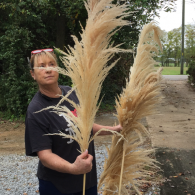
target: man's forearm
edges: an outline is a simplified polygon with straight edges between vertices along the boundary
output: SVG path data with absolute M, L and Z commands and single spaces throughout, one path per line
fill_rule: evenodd
M 97 132 L 102 129 L 106 129 L 119 132 L 121 130 L 121 126 L 119 125 L 111 127 L 113 126 L 105 126 L 97 124 L 94 123 L 93 126 L 93 135 Z M 98 135 L 112 135 L 112 133 L 108 131 L 100 131 L 102 132 Z
M 63 173 L 67 173 L 75 175 L 84 174 L 90 172 L 92 168 L 92 164 L 93 156 L 89 154 L 87 150 L 81 154 L 76 158 L 74 163 L 70 163 L 59 156 L 53 153 L 52 153 L 51 149 L 47 149 L 49 150 L 44 150 L 37 152 L 38 156 L 40 160 L 44 166 L 53 170 Z
M 47 151 L 42 151 L 38 152 L 38 154 L 39 158 L 44 166 L 48 168 L 59 172 L 73 174 L 72 165 L 72 164 L 67 161 L 63 159 L 57 155 L 51 152 L 46 150 Z

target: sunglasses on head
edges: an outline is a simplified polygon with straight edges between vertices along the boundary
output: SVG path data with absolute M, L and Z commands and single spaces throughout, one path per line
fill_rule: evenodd
M 34 54 L 41 53 L 42 51 L 53 52 L 53 49 L 49 48 L 45 49 L 43 49 L 35 50 L 31 52 L 31 56 Z

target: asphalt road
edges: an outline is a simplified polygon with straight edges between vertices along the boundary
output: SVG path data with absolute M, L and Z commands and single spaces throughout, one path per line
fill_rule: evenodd
M 195 171 L 195 165 L 194 160 L 195 154 L 195 150 L 184 150 L 168 148 L 157 148 L 156 153 L 156 155 L 157 161 L 161 163 L 161 168 L 163 172 L 164 178 L 166 178 L 164 183 L 163 184 L 160 188 L 160 195 L 195 195 L 195 177 L 194 179 Z
M 163 78 L 167 80 L 176 80 L 174 81 L 181 80 L 187 80 L 188 79 L 188 75 L 163 75 Z

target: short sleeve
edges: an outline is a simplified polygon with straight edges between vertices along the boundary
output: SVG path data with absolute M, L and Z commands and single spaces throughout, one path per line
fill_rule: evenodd
M 42 150 L 51 149 L 52 149 L 52 140 L 51 136 L 47 135 L 50 131 L 49 132 L 49 127 L 47 127 L 42 124 L 38 123 L 35 119 L 27 118 L 26 117 L 25 126 L 25 141 L 26 155 L 29 156 L 37 156 L 37 152 Z

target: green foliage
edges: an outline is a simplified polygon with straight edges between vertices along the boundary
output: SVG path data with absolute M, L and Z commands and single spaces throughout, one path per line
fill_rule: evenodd
M 181 57 L 181 28 L 177 28 L 179 29 L 173 29 L 173 30 L 168 32 L 164 32 L 162 39 L 163 48 L 163 52 L 160 54 L 160 58 L 159 61 L 161 61 L 163 67 L 164 66 L 170 66 L 171 60 L 172 62 L 174 58 L 174 66 L 179 66 L 179 62 Z
M 12 118 L 13 115 L 18 118 L 24 115 L 28 105 L 34 95 L 38 89 L 37 84 L 33 80 L 30 75 L 27 59 L 30 55 L 30 51 L 40 48 L 44 48 L 51 47 L 55 45 L 56 34 L 55 21 L 57 16 L 64 13 L 59 9 L 63 9 L 60 3 L 54 2 L 50 4 L 48 1 L 18 1 L 12 1 L 0 3 L 0 12 L 1 10 L 0 21 L 1 24 L 0 29 L 0 82 L 1 82 L 0 89 L 0 110 L 5 112 L 7 117 Z M 63 84 L 70 84 L 70 79 L 60 77 L 59 81 Z M 75 29 L 71 26 L 70 31 Z M 56 17 L 52 17 L 54 13 Z M 62 4 L 65 1 L 61 1 Z
M 125 26 L 113 36 L 113 41 L 116 45 L 123 43 L 122 48 L 135 50 L 139 39 L 139 35 L 144 25 L 150 22 L 154 16 L 158 15 L 158 10 L 163 9 L 166 11 L 171 11 L 167 9 L 172 9 L 174 5 L 173 1 L 146 0 L 142 1 L 138 0 L 129 1 L 129 10 L 132 14 L 128 18 L 124 18 L 132 22 L 129 26 Z M 134 61 L 132 52 L 128 54 L 118 54 L 113 58 L 111 62 L 119 58 L 120 58 L 119 62 L 116 65 L 110 72 L 106 78 L 103 84 L 103 88 L 101 93 L 101 97 L 103 97 L 103 103 L 107 104 L 108 103 L 113 104 L 115 100 L 116 96 L 120 94 L 122 89 L 125 85 L 126 81 L 125 79 L 129 77 L 130 66 L 132 66 Z M 113 3 L 118 1 L 114 0 Z M 122 0 L 121 3 L 125 3 Z M 172 2 L 172 5 L 168 4 Z
M 116 65 L 111 69 L 109 74 L 106 78 L 103 84 L 103 88 L 101 92 L 101 99 L 103 96 L 103 103 L 108 104 L 114 104 L 114 103 L 116 96 L 120 94 L 122 89 L 122 87 L 124 87 L 126 83 L 126 78 L 128 77 L 129 73 L 130 67 L 133 63 L 133 58 L 132 54 L 126 53 L 128 54 L 116 54 L 114 58 L 110 61 L 110 63 L 114 61 L 120 57 L 120 59 Z
M 103 113 L 108 112 L 113 112 L 115 110 L 116 111 L 113 103 L 112 105 L 110 102 L 106 104 L 107 103 L 102 102 L 99 109 L 99 112 L 105 112 Z
M 0 80 L 1 84 L 0 89 L 0 106 L 1 110 L 7 110 L 14 113 L 18 117 L 24 113 L 24 109 L 26 109 L 26 106 L 29 102 L 36 89 L 36 85 L 29 81 L 32 79 L 30 77 L 26 59 L 24 58 L 24 54 L 31 45 L 31 40 L 32 34 L 25 28 L 16 28 L 10 27 L 12 28 L 6 30 L 5 35 L 0 36 L 0 45 L 1 49 L 0 56 L 1 65 L 0 76 Z
M 189 64 L 189 67 L 187 71 L 187 72 L 189 75 L 188 79 L 189 77 L 189 82 L 195 85 L 195 58 L 194 56 Z
M 185 36 L 185 40 L 186 44 L 184 53 L 186 61 L 187 61 L 187 63 L 191 61 L 193 56 L 194 56 L 195 52 L 195 25 L 186 25 Z
M 180 66 L 181 54 L 181 40 L 182 42 L 181 35 L 181 31 L 182 31 L 181 27 L 179 27 L 168 32 L 164 32 L 164 34 L 162 38 L 163 47 L 163 51 L 160 55 L 158 59 L 162 64 L 164 66 L 170 66 L 171 60 L 169 59 L 174 59 L 175 66 Z M 184 55 L 185 61 L 187 65 L 191 61 L 191 57 L 194 55 L 195 51 L 195 25 L 190 24 L 185 26 L 185 42 Z
M 64 36 L 65 38 L 63 43 L 65 46 L 69 45 L 73 46 L 73 39 L 69 36 L 73 35 L 80 36 L 81 29 L 80 22 L 83 27 L 85 27 L 87 17 L 87 13 L 85 9 L 83 0 L 56 0 L 52 1 L 46 0 L 9 0 L 0 2 L 0 72 L 0 111 L 4 112 L 6 116 L 12 120 L 16 117 L 17 118 L 24 116 L 28 105 L 34 95 L 38 89 L 37 85 L 30 76 L 27 58 L 32 50 L 57 46 L 57 37 L 59 37 L 57 25 L 62 17 L 64 20 L 59 26 L 65 26 Z M 158 14 L 158 9 L 163 7 L 167 11 L 173 7 L 169 5 L 169 0 L 164 1 L 156 0 L 133 0 L 129 2 L 129 11 L 136 11 L 127 19 L 132 22 L 132 24 L 123 28 L 113 36 L 113 40 L 114 44 L 125 43 L 120 47 L 127 48 L 134 48 L 137 44 L 139 33 L 143 26 L 145 24 L 149 22 L 153 16 Z M 103 88 L 101 96 L 105 95 L 103 100 L 103 104 L 110 104 L 120 92 L 125 83 L 125 79 L 129 73 L 129 69 L 133 62 L 133 56 L 129 54 L 117 54 L 113 60 L 120 59 L 117 65 L 113 68 L 103 84 Z M 69 78 L 60 76 L 59 83 L 65 85 L 71 85 L 71 82 Z M 62 68 L 62 64 L 59 60 L 59 64 Z M 112 1 L 116 4 L 116 0 Z M 60 54 L 56 53 L 58 57 Z

